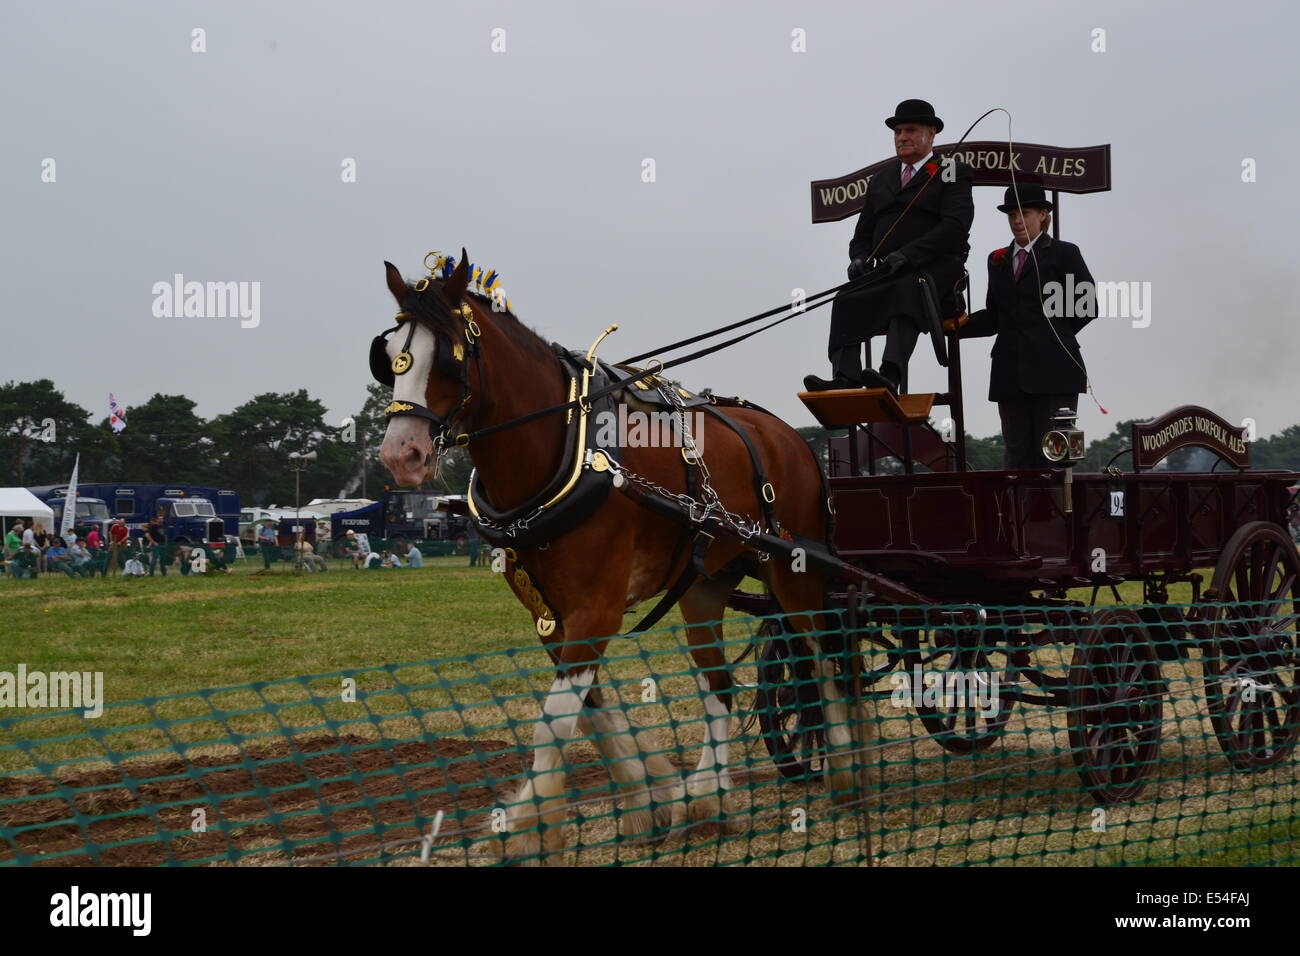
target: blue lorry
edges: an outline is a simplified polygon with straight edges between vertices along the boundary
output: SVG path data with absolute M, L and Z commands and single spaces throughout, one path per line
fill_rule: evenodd
M 82 506 L 81 499 L 97 500 L 103 505 L 106 517 L 124 519 L 133 537 L 140 537 L 145 524 L 161 513 L 169 541 L 175 544 L 210 542 L 226 543 L 227 535 L 237 535 L 239 525 L 240 499 L 236 491 L 211 487 L 146 483 L 120 482 L 116 483 L 79 483 L 77 489 L 79 513 Z M 69 487 L 65 484 L 28 488 L 34 495 L 49 504 L 58 518 Z
M 102 534 L 106 531 L 106 526 L 110 517 L 106 503 L 102 499 L 84 494 L 79 489 L 76 499 L 73 523 L 73 529 L 82 529 L 82 533 L 86 533 L 92 526 Z M 53 530 L 56 534 L 61 524 L 66 494 L 61 494 L 56 497 L 48 498 L 40 493 L 41 489 L 30 489 L 39 498 L 51 507 L 53 514 Z

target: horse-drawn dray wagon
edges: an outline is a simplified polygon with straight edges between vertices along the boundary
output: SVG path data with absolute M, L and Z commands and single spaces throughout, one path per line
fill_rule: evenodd
M 1085 446 L 1069 412 L 1043 438 L 1044 455 L 1057 467 L 1009 471 L 973 471 L 965 455 L 958 314 L 942 315 L 923 290 L 936 357 L 948 370 L 948 391 L 923 395 L 859 388 L 800 395 L 818 420 L 833 431 L 826 468 L 794 429 L 750 402 L 689 392 L 666 371 L 799 316 L 870 276 L 612 365 L 595 357 L 608 328 L 584 354 L 546 342 L 516 320 L 493 272 L 472 266 L 461 257 L 429 253 L 429 275 L 410 285 L 387 263 L 387 284 L 398 305 L 397 325 L 371 342 L 370 363 L 375 379 L 395 389 L 381 457 L 400 485 L 429 480 L 448 447 L 466 448 L 475 465 L 466 504 L 557 668 L 536 732 L 533 771 L 509 810 L 507 854 L 523 858 L 563 846 L 564 747 L 588 728 L 625 797 L 624 834 L 675 825 L 680 810 L 712 818 L 728 788 L 729 723 L 738 687 L 722 649 L 726 606 L 763 615 L 756 707 L 764 742 L 782 774 L 801 777 L 823 765 L 833 800 L 851 801 L 862 784 L 853 758 L 868 704 L 899 674 L 960 674 L 994 706 L 977 708 L 968 696 L 913 699 L 920 719 L 942 747 L 964 754 L 984 749 L 999 737 L 1017 705 L 1060 706 L 1068 713 L 1071 749 L 1087 789 L 1103 803 L 1132 799 L 1152 775 L 1163 722 L 1164 662 L 1199 657 L 1216 737 L 1233 768 L 1259 770 L 1290 758 L 1300 731 L 1295 624 L 1300 561 L 1287 529 L 1300 474 L 1250 469 L 1246 432 L 1205 409 L 1187 406 L 1134 428 L 1130 468 L 1075 474 Z M 596 677 L 607 641 L 623 630 L 623 614 L 659 598 L 634 631 L 647 627 L 675 604 L 681 611 L 705 717 L 699 765 L 684 777 L 661 756 L 643 754 L 623 710 L 604 699 Z M 630 410 L 671 419 L 675 441 L 644 446 L 602 426 Z M 1209 448 L 1229 469 L 1191 473 L 1155 467 L 1187 444 Z M 642 361 L 785 312 L 769 324 L 670 361 Z M 1141 606 L 1097 606 L 1097 596 L 1133 581 L 1142 585 Z M 1043 649 L 1064 644 L 1072 657 L 1047 664 Z M 739 590 L 746 576 L 763 582 L 762 594 Z M 939 430 L 930 421 L 936 406 L 950 410 Z M 1191 594 L 1184 604 L 1169 603 L 1171 587 Z M 898 473 L 878 473 L 887 458 Z
M 840 576 L 828 598 L 870 638 L 857 666 L 861 693 L 886 685 L 892 674 L 964 674 L 996 697 L 995 707 L 980 706 L 970 694 L 916 709 L 923 724 L 946 749 L 963 754 L 989 747 L 1001 734 L 1017 704 L 1067 707 L 1073 755 L 1086 787 L 1101 802 L 1132 799 L 1156 770 L 1165 693 L 1160 662 L 1200 657 L 1210 715 L 1218 741 L 1234 768 L 1255 771 L 1289 758 L 1300 735 L 1300 692 L 1295 631 L 1300 561 L 1287 529 L 1295 507 L 1294 472 L 1250 469 L 1246 433 L 1208 410 L 1188 405 L 1132 429 L 1132 469 L 1077 474 L 1068 445 L 1083 443 L 1068 421 L 1043 440 L 1057 445 L 1063 467 L 1033 471 L 982 471 L 966 468 L 962 433 L 945 443 L 927 419 L 932 396 L 902 396 L 856 390 L 801 395 L 823 424 L 846 433 L 829 442 L 836 553 L 841 560 L 943 605 L 971 607 L 975 620 L 936 623 L 918 608 L 904 609 Z M 762 653 L 760 717 L 766 744 L 783 773 L 808 773 L 820 749 L 823 719 L 814 697 L 798 690 L 811 681 L 783 634 L 771 633 Z M 1214 470 L 1199 473 L 1152 469 L 1172 452 L 1187 445 L 1208 448 L 1219 457 Z M 1099 592 L 1121 601 L 1117 586 L 1140 582 L 1142 607 L 1097 606 Z M 1075 644 L 1068 672 L 1035 663 L 1039 650 Z M 767 597 L 736 593 L 731 605 L 751 611 L 778 610 Z M 1191 592 L 1187 603 L 1170 604 L 1170 588 L 1182 584 Z M 957 335 L 949 332 L 950 370 L 960 367 Z M 948 400 L 960 407 L 959 376 L 951 374 Z M 880 461 L 890 460 L 900 473 L 877 474 Z

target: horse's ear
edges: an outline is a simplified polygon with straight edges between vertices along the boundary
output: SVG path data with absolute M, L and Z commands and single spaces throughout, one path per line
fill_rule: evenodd
M 467 252 L 462 247 L 462 254 L 452 274 L 443 285 L 443 293 L 450 305 L 454 306 L 459 305 L 469 282 L 469 266 Z
M 408 288 L 398 269 L 391 262 L 385 261 L 387 286 L 397 301 L 400 308 L 408 292 Z

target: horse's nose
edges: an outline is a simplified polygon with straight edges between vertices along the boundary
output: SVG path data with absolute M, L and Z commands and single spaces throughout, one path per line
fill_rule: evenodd
M 394 472 L 412 470 L 420 466 L 424 456 L 418 448 L 410 444 L 404 444 L 396 451 L 385 456 L 385 464 Z
M 420 480 L 425 469 L 425 455 L 416 444 L 409 442 L 402 442 L 395 448 L 387 447 L 381 448 L 381 458 L 388 469 L 400 483 Z

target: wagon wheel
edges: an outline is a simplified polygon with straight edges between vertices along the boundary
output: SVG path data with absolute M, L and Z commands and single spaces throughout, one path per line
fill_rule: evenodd
M 1188 646 L 1186 640 L 1188 629 L 1186 620 L 1182 611 L 1174 607 L 1147 604 L 1140 608 L 1137 613 L 1147 629 L 1159 658 L 1163 661 L 1170 662 L 1182 659 Z
M 1279 526 L 1263 521 L 1243 525 L 1230 539 L 1218 563 L 1202 614 L 1208 624 L 1201 658 L 1208 706 L 1214 731 L 1225 754 L 1235 769 L 1258 771 L 1288 758 L 1300 737 L 1300 664 L 1295 631 L 1300 595 L 1300 562 L 1295 545 Z
M 822 773 L 825 737 L 818 681 L 813 661 L 799 642 L 793 642 L 783 631 L 781 621 L 765 621 L 762 633 L 768 637 L 762 648 L 758 665 L 758 687 L 755 700 L 755 708 L 766 748 L 780 772 L 787 778 L 816 778 Z
M 996 667 L 990 657 L 994 654 L 1008 655 L 1007 649 L 992 647 L 986 639 L 999 631 L 971 629 L 934 630 L 932 644 L 928 649 L 921 646 L 919 629 L 908 629 L 903 634 L 904 660 L 906 671 L 911 679 L 919 667 L 922 674 L 936 672 L 943 675 L 965 674 L 970 676 L 957 686 L 975 690 L 974 700 L 968 693 L 940 699 L 938 706 L 915 702 L 914 707 L 923 724 L 941 746 L 952 753 L 967 754 L 987 749 L 1003 732 L 1015 703 L 1002 694 L 1001 683 L 994 683 L 1013 670 L 1008 666 Z M 979 696 L 987 695 L 984 708 L 980 706 Z
M 1071 664 L 1069 697 L 1069 735 L 1075 764 L 1087 790 L 1101 803 L 1120 803 L 1137 797 L 1155 771 L 1160 745 L 1165 687 L 1155 649 L 1138 615 L 1128 608 L 1103 608 L 1094 615 L 1092 626 L 1082 633 Z

